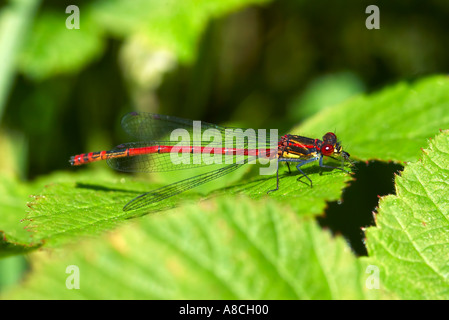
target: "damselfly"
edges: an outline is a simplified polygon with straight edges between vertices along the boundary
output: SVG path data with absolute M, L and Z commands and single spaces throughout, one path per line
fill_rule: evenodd
M 70 164 L 76 166 L 105 159 L 109 166 L 117 170 L 127 172 L 160 172 L 192 168 L 213 164 L 225 164 L 218 169 L 167 185 L 136 197 L 124 206 L 125 211 L 137 209 L 152 203 L 155 203 L 221 177 L 262 156 L 269 160 L 277 159 L 276 179 L 276 188 L 267 192 L 279 190 L 279 162 L 286 162 L 290 173 L 290 163 L 296 163 L 297 170 L 310 181 L 312 187 L 312 180 L 302 171 L 301 166 L 318 160 L 321 168 L 337 169 L 347 172 L 344 168 L 344 162 L 349 160 L 350 154 L 343 150 L 334 133 L 329 132 L 324 135 L 322 140 L 287 134 L 273 140 L 243 129 L 223 127 L 209 123 L 150 113 L 138 112 L 131 112 L 123 117 L 122 124 L 123 129 L 138 141 L 121 144 L 112 150 L 86 153 L 70 157 Z M 341 157 L 342 167 L 336 167 L 323 164 L 323 156 L 334 158 L 336 155 Z M 188 138 L 179 140 L 179 136 Z

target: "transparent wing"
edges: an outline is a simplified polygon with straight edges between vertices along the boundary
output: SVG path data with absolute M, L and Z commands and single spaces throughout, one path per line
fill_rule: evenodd
M 134 210 L 163 200 L 186 191 L 193 188 L 216 179 L 221 177 L 241 167 L 244 164 L 232 164 L 200 175 L 176 182 L 172 184 L 159 188 L 147 193 L 145 193 L 135 198 L 126 204 L 122 210 L 126 211 Z

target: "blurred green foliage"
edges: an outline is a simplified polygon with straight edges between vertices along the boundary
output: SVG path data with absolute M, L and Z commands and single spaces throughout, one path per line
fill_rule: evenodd
M 0 71 L 0 173 L 12 188 L 0 195 L 2 203 L 23 208 L 23 216 L 27 207 L 17 199 L 43 188 L 29 182 L 35 179 L 51 183 L 48 174 L 58 170 L 76 171 L 67 164 L 70 155 L 109 148 L 127 140 L 120 126 L 120 119 L 127 111 L 140 110 L 244 127 L 276 128 L 284 133 L 321 110 L 359 93 L 374 91 L 399 80 L 412 80 L 432 73 L 446 73 L 449 69 L 449 50 L 448 29 L 449 2 L 442 0 L 420 1 L 376 1 L 380 9 L 380 30 L 367 30 L 365 25 L 367 1 L 349 0 L 344 2 L 292 0 L 277 1 L 259 0 L 193 1 L 119 0 L 67 1 L 10 0 L 0 5 L 0 56 L 3 66 Z M 393 192 L 391 170 L 382 165 L 371 165 L 375 179 L 364 179 L 357 186 L 360 197 L 348 208 L 357 208 L 377 196 Z M 75 4 L 80 8 L 80 29 L 66 29 L 66 7 Z M 360 234 L 359 228 L 368 222 L 364 220 L 344 234 Z M 330 219 L 322 218 L 322 224 L 340 232 Z M 331 212 L 340 210 L 331 205 L 327 217 L 342 216 Z M 6 213 L 8 206 L 2 206 L 0 215 Z M 353 221 L 352 215 L 345 215 L 346 221 Z M 322 130 L 338 130 L 336 122 L 333 127 Z M 369 128 L 370 118 L 362 125 Z M 365 208 L 368 215 L 374 208 Z M 356 253 L 365 253 L 361 247 Z

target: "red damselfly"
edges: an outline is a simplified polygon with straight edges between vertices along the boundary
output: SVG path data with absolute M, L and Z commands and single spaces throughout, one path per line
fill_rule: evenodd
M 334 133 L 329 132 L 324 135 L 322 140 L 289 134 L 269 139 L 248 129 L 228 128 L 200 121 L 194 121 L 176 117 L 142 112 L 131 112 L 124 116 L 121 123 L 124 130 L 138 141 L 121 144 L 112 150 L 87 153 L 71 157 L 70 164 L 76 166 L 105 159 L 109 166 L 117 170 L 127 172 L 160 172 L 192 168 L 213 164 L 226 164 L 218 169 L 176 182 L 141 195 L 133 199 L 124 206 L 125 211 L 137 209 L 152 203 L 155 203 L 216 179 L 262 157 L 269 160 L 277 159 L 276 178 L 277 176 L 276 188 L 267 192 L 279 190 L 279 162 L 286 162 L 290 173 L 290 163 L 297 163 L 296 167 L 301 174 L 307 178 L 312 186 L 312 180 L 302 171 L 301 166 L 318 160 L 321 168 L 337 169 L 347 172 L 344 168 L 344 162 L 349 160 L 349 153 L 343 150 Z M 323 164 L 323 156 L 332 157 L 341 156 L 342 167 L 336 167 Z

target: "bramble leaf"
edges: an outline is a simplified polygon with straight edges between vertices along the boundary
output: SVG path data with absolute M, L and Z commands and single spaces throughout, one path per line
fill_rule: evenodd
M 328 131 L 335 131 L 345 150 L 349 152 L 353 158 L 363 160 L 376 160 L 402 162 L 416 160 L 419 155 L 419 148 L 426 146 L 426 139 L 435 135 L 439 129 L 449 129 L 449 78 L 445 76 L 434 76 L 422 79 L 412 84 L 402 82 L 372 94 L 357 96 L 341 104 L 324 109 L 293 130 L 294 133 L 316 137 L 320 137 Z
M 94 241 L 90 240 L 82 242 L 61 256 L 51 258 L 47 256 L 38 259 L 24 285 L 3 298 L 10 299 L 362 299 L 374 297 L 379 293 L 364 286 L 367 277 L 365 263 L 355 258 L 342 237 L 333 237 L 327 232 L 323 232 L 313 219 L 300 218 L 287 207 L 268 201 L 255 202 L 244 198 L 233 198 L 205 202 L 200 205 L 186 206 L 174 213 L 165 213 L 144 217 Z M 76 283 L 74 277 L 79 277 L 79 289 L 67 290 Z
M 366 241 L 371 263 L 377 265 L 381 270 L 381 285 L 404 299 L 449 299 L 449 201 L 449 132 L 445 131 L 429 141 L 429 147 L 423 151 L 421 160 L 407 165 L 401 175 L 396 177 L 396 195 L 390 195 L 381 199 L 376 217 L 376 227 L 367 228 Z

